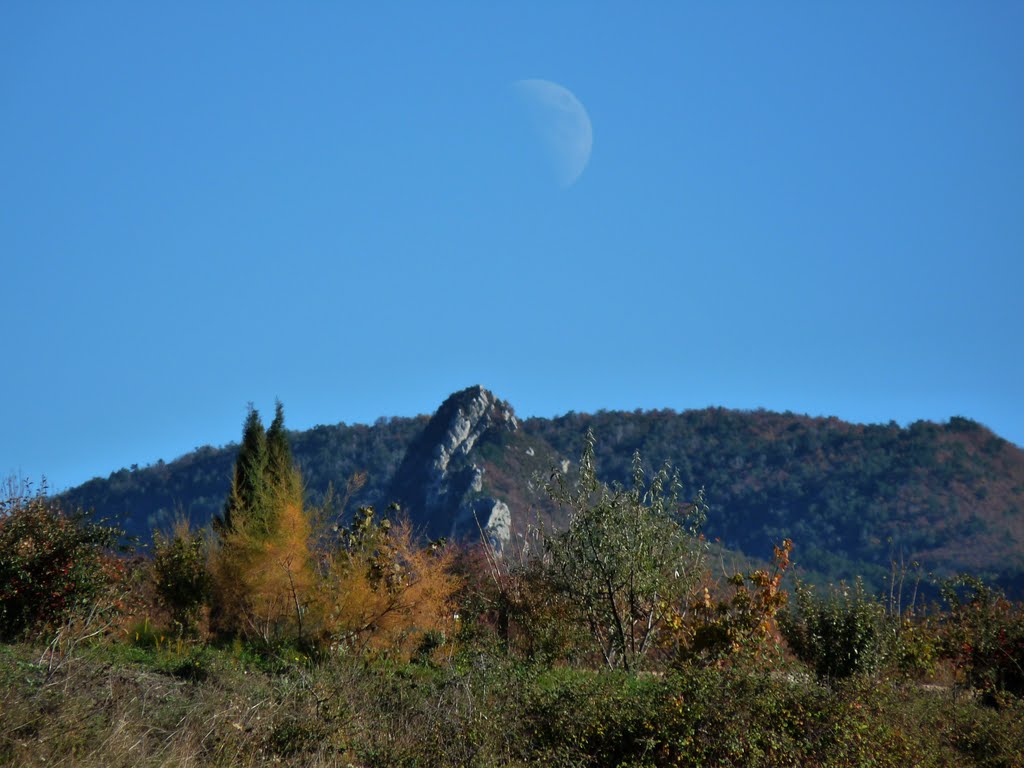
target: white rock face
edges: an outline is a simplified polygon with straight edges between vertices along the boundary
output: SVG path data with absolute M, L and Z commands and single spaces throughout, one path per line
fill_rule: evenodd
M 457 453 L 468 454 L 478 439 L 490 425 L 490 419 L 485 418 L 488 410 L 494 403 L 491 394 L 484 390 L 464 407 L 460 407 L 452 419 L 446 432 L 444 441 L 435 448 L 434 470 L 442 473 L 446 471 L 452 457 Z
M 511 538 L 511 511 L 505 502 L 496 499 L 484 528 L 484 533 L 497 554 L 502 555 Z
M 438 442 L 431 448 L 426 469 L 425 506 L 428 515 L 449 517 L 450 522 L 449 537 L 455 539 L 468 534 L 474 537 L 481 532 L 499 554 L 506 548 L 511 536 L 511 511 L 504 501 L 480 495 L 484 492 L 484 468 L 466 459 L 484 434 L 495 428 L 517 430 L 518 423 L 509 409 L 489 392 L 481 387 L 459 401 L 445 424 Z
M 470 485 L 470 491 L 476 493 L 481 493 L 484 469 L 474 464 L 472 467 L 474 474 L 473 479 Z

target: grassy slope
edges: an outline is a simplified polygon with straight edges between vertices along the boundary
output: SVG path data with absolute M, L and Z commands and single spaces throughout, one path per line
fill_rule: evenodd
M 303 766 L 470 766 L 742 765 L 747 766 L 1019 766 L 1024 764 L 1024 710 L 1019 703 L 996 711 L 968 698 L 875 680 L 831 690 L 799 677 L 699 669 L 660 678 L 571 669 L 529 668 L 489 654 L 465 655 L 444 666 L 367 664 L 337 659 L 314 666 L 296 656 L 267 661 L 238 650 L 152 651 L 120 645 L 81 650 L 48 674 L 38 646 L 0 646 L 0 764 L 92 766 L 238 766 L 272 764 Z

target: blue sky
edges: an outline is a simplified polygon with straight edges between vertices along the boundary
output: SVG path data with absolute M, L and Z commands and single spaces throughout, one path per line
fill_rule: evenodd
M 237 440 L 249 400 L 266 413 L 280 396 L 292 428 L 431 412 L 452 391 L 481 382 L 526 415 L 632 408 L 761 407 L 875 422 L 971 417 L 1024 445 L 1024 266 L 1024 3 L 726 3 L 178 3 L 164 10 L 127 3 L 4 4 L 0 12 L 0 259 L 4 287 L 6 372 L 0 377 L 0 468 L 63 487 L 118 469 Z M 572 187 L 557 185 L 511 91 L 520 79 L 545 79 L 571 89 L 589 114 L 594 137 L 589 164 Z

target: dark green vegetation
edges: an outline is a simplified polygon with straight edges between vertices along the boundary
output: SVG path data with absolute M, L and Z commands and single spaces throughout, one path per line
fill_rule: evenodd
M 888 593 L 878 598 L 858 584 L 819 590 L 799 584 L 792 602 L 783 584 L 794 548 L 788 539 L 772 547 L 770 566 L 717 578 L 707 564 L 708 546 L 699 530 L 708 511 L 700 493 L 687 498 L 671 469 L 649 473 L 635 454 L 629 483 L 605 485 L 595 473 L 600 444 L 588 432 L 575 472 L 552 472 L 544 490 L 567 524 L 558 530 L 536 529 L 504 559 L 486 542 L 463 548 L 414 539 L 408 526 L 362 507 L 342 526 L 303 500 L 279 410 L 269 430 L 251 412 L 219 522 L 203 537 L 184 524 L 157 538 L 153 560 L 128 560 L 110 548 L 118 534 L 25 489 L 10 487 L 0 518 L 0 570 L 14 586 L 0 584 L 4 644 L 0 644 L 0 765 L 55 764 L 86 766 L 270 765 L 319 766 L 1020 766 L 1024 764 L 1024 608 L 975 578 L 948 579 L 926 607 L 898 567 Z M 33 601 L 36 611 L 23 611 L 23 593 L 60 599 Z
M 948 424 L 862 425 L 796 415 L 711 409 L 689 411 L 607 412 L 525 420 L 516 431 L 491 434 L 474 448 L 496 494 L 508 502 L 522 532 L 538 500 L 530 485 L 538 471 L 548 472 L 554 459 L 574 457 L 588 427 L 600 436 L 595 460 L 602 481 L 630 484 L 633 452 L 673 464 L 685 489 L 705 488 L 709 514 L 704 533 L 733 550 L 767 561 L 773 545 L 787 536 L 798 544 L 793 558 L 807 578 L 821 584 L 860 576 L 873 592 L 888 586 L 891 561 L 919 562 L 922 572 L 948 575 L 969 570 L 1016 596 L 1024 595 L 1024 451 L 968 419 L 952 418 Z M 68 506 L 91 509 L 118 522 L 131 534 L 148 540 L 154 527 L 169 528 L 179 510 L 201 526 L 223 510 L 237 448 L 214 449 L 207 446 L 168 464 L 115 472 L 106 480 L 95 479 L 65 494 Z M 321 503 L 331 483 L 341 486 L 357 471 L 367 475 L 349 504 L 383 507 L 400 495 L 416 500 L 424 490 L 395 487 L 392 482 L 411 446 L 424 436 L 427 417 L 382 419 L 372 426 L 323 426 L 289 435 L 310 503 Z M 411 503 L 408 510 L 418 525 L 433 524 Z M 418 449 L 429 454 L 433 444 Z

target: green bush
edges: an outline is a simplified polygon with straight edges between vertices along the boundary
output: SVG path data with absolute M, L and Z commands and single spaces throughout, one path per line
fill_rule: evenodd
M 210 579 L 206 566 L 206 551 L 204 539 L 199 532 L 191 531 L 186 521 L 179 521 L 169 537 L 158 532 L 154 534 L 153 578 L 160 602 L 167 610 L 176 633 L 180 636 L 190 636 L 196 634 L 201 610 L 209 595 Z
M 620 671 L 596 671 L 567 668 L 549 670 L 532 680 L 524 693 L 523 706 L 530 746 L 546 765 L 642 765 L 658 746 L 658 736 L 664 700 L 663 684 L 657 678 L 633 676 Z
M 882 659 L 882 630 L 883 612 L 880 604 L 866 596 L 859 579 L 852 590 L 846 585 L 831 589 L 827 598 L 818 597 L 811 587 L 798 583 L 795 590 L 795 607 L 780 614 L 780 629 L 789 647 L 800 660 L 812 666 L 819 679 L 828 681 L 844 679 L 857 674 L 873 671 Z
M 8 482 L 6 495 L 0 502 L 0 639 L 8 640 L 57 625 L 98 597 L 110 580 L 113 566 L 106 555 L 117 541 L 120 533 L 116 528 L 98 525 L 83 511 L 67 513 L 45 495 L 45 486 L 33 495 L 26 486 L 16 490 L 14 482 Z
M 830 688 L 747 670 L 690 667 L 662 677 L 630 675 L 615 671 L 553 670 L 536 677 L 526 688 L 520 708 L 523 713 L 523 739 L 530 747 L 526 762 L 550 766 L 673 766 L 736 766 L 774 768 L 785 766 L 902 766 L 920 759 L 926 748 L 917 729 L 906 727 L 899 712 L 905 705 L 893 687 L 843 684 Z M 916 764 L 936 764 L 925 759 Z
M 639 454 L 633 454 L 633 487 L 609 486 L 597 480 L 593 433 L 587 431 L 577 477 L 572 484 L 559 472 L 547 489 L 553 501 L 568 515 L 568 526 L 546 538 L 542 576 L 576 613 L 571 619 L 588 628 L 594 647 L 609 668 L 638 669 L 655 646 L 671 612 L 669 607 L 686 599 L 702 575 L 705 546 L 698 533 L 708 511 L 701 490 L 690 504 L 681 503 L 679 478 L 666 466 L 647 481 Z
M 931 678 L 937 671 L 940 652 L 940 640 L 933 622 L 928 616 L 917 616 L 909 613 L 903 616 L 887 616 L 885 628 L 884 651 L 887 669 L 903 680 L 921 680 Z

